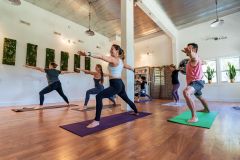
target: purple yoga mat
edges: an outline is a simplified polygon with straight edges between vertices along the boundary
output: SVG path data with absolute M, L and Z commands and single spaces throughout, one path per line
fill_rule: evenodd
M 85 127 L 90 123 L 93 121 L 91 120 L 89 120 L 81 122 L 71 124 L 60 126 L 60 127 L 73 133 L 82 137 L 107 129 L 121 124 L 135 120 L 146 116 L 151 115 L 151 113 L 141 112 L 140 111 L 138 116 L 134 115 L 130 115 L 129 112 L 125 112 L 123 113 L 117 114 L 101 118 L 100 125 L 94 128 L 89 128 Z

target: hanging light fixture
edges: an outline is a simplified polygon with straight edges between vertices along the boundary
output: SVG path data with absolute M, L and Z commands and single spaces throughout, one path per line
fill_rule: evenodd
M 21 1 L 19 0 L 9 0 L 8 1 L 12 3 L 10 4 L 17 6 L 21 5 Z
M 218 5 L 217 7 L 218 3 L 217 0 L 215 0 L 216 8 L 216 20 L 214 21 L 209 25 L 212 27 L 216 27 L 220 26 L 224 24 L 224 20 L 219 19 L 218 14 Z
M 91 30 L 91 25 L 90 27 L 91 19 L 91 2 L 89 2 L 89 27 L 87 28 L 90 28 L 86 31 L 84 32 L 89 36 L 94 36 L 95 35 L 94 31 Z

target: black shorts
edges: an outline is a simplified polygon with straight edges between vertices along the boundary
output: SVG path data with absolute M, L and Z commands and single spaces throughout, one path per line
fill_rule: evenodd
M 204 83 L 206 83 L 202 80 L 199 80 L 191 82 L 188 86 L 190 86 L 194 88 L 195 90 L 194 96 L 195 95 L 197 97 L 201 96 L 202 94 L 201 90 L 204 88 Z

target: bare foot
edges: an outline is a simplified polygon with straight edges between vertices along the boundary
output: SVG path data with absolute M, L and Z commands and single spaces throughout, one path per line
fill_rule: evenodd
M 211 112 L 207 109 L 201 109 L 203 110 L 199 110 L 196 112 L 202 112 L 207 113 Z
M 80 106 L 79 110 L 86 110 L 87 108 L 87 106 Z
M 186 122 L 190 123 L 194 123 L 198 122 L 198 118 L 197 117 L 193 117 Z
M 23 107 L 23 109 L 32 109 L 37 110 L 38 109 L 42 109 L 44 107 L 41 105 L 33 107 Z
M 138 111 L 137 113 L 133 112 L 131 112 L 128 114 L 138 116 L 139 115 Z
M 92 128 L 96 127 L 100 125 L 100 122 L 99 121 L 95 121 L 95 120 L 86 127 L 88 128 Z

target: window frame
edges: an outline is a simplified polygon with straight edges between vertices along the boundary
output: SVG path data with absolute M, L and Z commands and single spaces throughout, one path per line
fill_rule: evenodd
M 227 81 L 223 81 L 222 73 L 225 72 L 225 73 L 229 70 L 222 70 L 221 65 L 222 67 L 222 61 L 223 59 L 238 58 L 239 68 L 236 68 L 237 73 L 238 72 L 236 76 L 236 77 L 238 76 L 240 76 L 240 60 L 240 56 L 236 55 L 232 55 L 234 56 L 229 56 L 219 57 L 219 82 L 224 84 L 225 83 L 229 83 L 230 81 L 228 78 Z M 239 80 L 234 82 L 235 83 L 240 83 L 240 77 L 239 78 Z
M 219 83 L 218 74 L 218 60 L 214 58 L 210 59 L 204 59 L 203 62 L 211 61 L 215 61 L 215 72 L 216 76 L 215 74 L 216 82 L 213 82 L 212 80 L 212 84 L 218 84 Z M 208 84 L 208 80 L 206 81 L 204 80 L 208 78 L 205 77 L 206 70 L 205 73 L 203 69 L 203 79 L 205 82 L 205 84 Z M 206 68 L 208 66 L 206 63 Z M 203 65 L 205 65 L 204 63 Z

